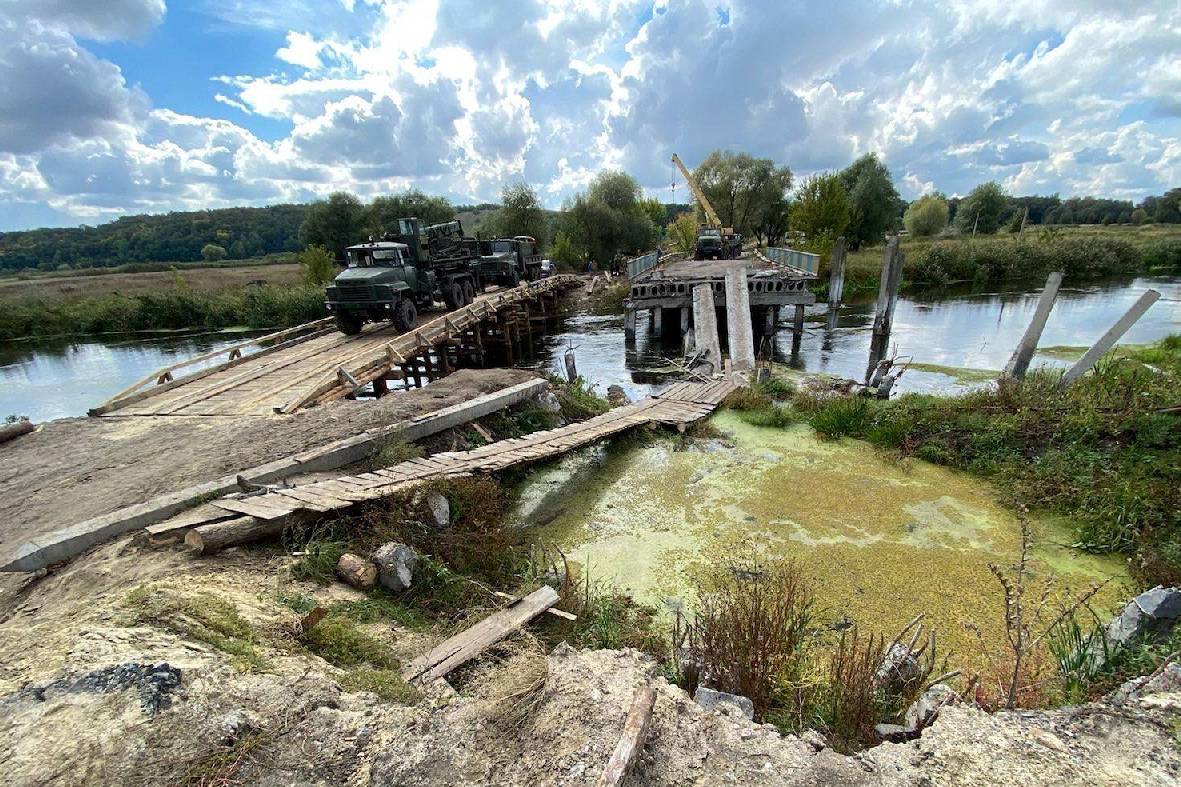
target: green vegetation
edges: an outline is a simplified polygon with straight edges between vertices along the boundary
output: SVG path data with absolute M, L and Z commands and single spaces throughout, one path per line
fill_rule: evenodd
M 575 421 L 584 420 L 607 412 L 610 408 L 606 400 L 594 393 L 590 385 L 586 379 L 579 377 L 572 383 L 565 382 L 557 378 L 551 377 L 550 381 L 557 399 L 561 408 L 560 413 L 563 418 L 568 421 Z
M 803 232 L 808 240 L 802 245 L 808 250 L 818 253 L 827 258 L 837 237 L 841 236 L 849 225 L 852 218 L 852 206 L 837 173 L 823 173 L 809 177 L 797 191 L 795 200 L 790 206 L 790 225 L 794 231 Z
M 671 250 L 686 255 L 690 255 L 694 252 L 698 228 L 697 223 L 692 214 L 687 212 L 681 214 L 668 224 L 666 231 L 667 242 Z
M 1181 378 L 1181 336 L 1172 336 L 1150 348 L 1123 351 L 1103 359 L 1093 372 L 1067 388 L 1058 387 L 1058 373 L 1034 372 L 1021 382 L 1008 381 L 956 397 L 909 395 L 885 403 L 859 398 L 796 395 L 789 410 L 829 438 L 849 436 L 992 479 L 1012 503 L 1066 515 L 1076 531 L 1076 547 L 1093 552 L 1122 552 L 1134 556 L 1132 571 L 1146 585 L 1181 582 L 1181 465 L 1177 460 L 1181 439 L 1181 420 L 1175 411 Z M 790 414 L 781 414 L 768 402 L 740 401 L 744 418 L 758 424 L 791 422 Z
M 534 189 L 524 182 L 504 185 L 502 192 L 502 205 L 482 227 L 481 232 L 486 237 L 513 237 L 519 235 L 527 235 L 536 239 L 540 245 L 545 246 L 548 237 L 549 223 L 546 212 L 543 208 Z
M 631 176 L 619 171 L 603 171 L 591 182 L 586 192 L 577 195 L 565 204 L 556 225 L 554 260 L 580 266 L 591 259 L 602 269 L 619 253 L 650 250 L 659 234 L 643 204 L 643 192 L 638 182 Z
M 863 245 L 877 243 L 886 232 L 897 227 L 899 217 L 902 213 L 904 204 L 893 184 L 889 171 L 874 152 L 862 156 L 847 168 L 839 173 L 839 178 L 850 204 L 851 212 L 849 225 L 845 233 L 850 249 L 855 250 Z
M 232 327 L 244 327 L 257 329 L 293 326 L 325 316 L 322 288 L 306 286 L 287 288 L 264 286 L 216 293 L 193 292 L 185 288 L 149 292 L 129 297 L 115 294 L 75 300 L 45 299 L 32 295 L 6 301 L 0 313 L 0 341 L 31 336 L 48 336 L 197 328 L 218 329 Z
M 385 440 L 378 446 L 370 458 L 369 463 L 372 468 L 382 468 L 419 458 L 424 454 L 421 447 L 400 437 L 396 436 Z
M 630 293 L 630 282 L 625 279 L 614 283 L 593 293 L 589 300 L 589 311 L 593 314 L 599 315 L 616 314 L 624 314 L 624 302 Z M 694 232 L 694 238 L 693 243 L 695 244 L 696 229 Z
M 297 258 L 302 270 L 304 281 L 307 285 L 319 287 L 324 285 L 333 280 L 338 271 L 335 265 L 331 254 L 322 246 L 312 246 L 306 248 Z
M 780 242 L 787 228 L 787 194 L 792 184 L 792 172 L 787 166 L 777 166 L 773 160 L 756 158 L 748 154 L 715 150 L 694 170 L 694 177 L 721 220 L 723 226 L 731 227 L 743 236 L 756 238 L 760 244 L 775 245 Z M 687 250 L 692 251 L 693 243 Z
M 930 237 L 939 235 L 947 226 L 949 221 L 949 210 L 947 201 L 938 195 L 930 194 L 922 197 L 910 204 L 905 213 L 903 221 L 908 233 L 913 237 Z
M 991 234 L 996 232 L 1001 225 L 1009 197 L 998 183 L 990 181 L 976 187 L 959 204 L 955 215 L 956 225 L 963 234 Z
M 128 611 L 126 623 L 130 625 L 151 625 L 190 639 L 205 643 L 232 656 L 231 663 L 235 668 L 245 672 L 263 671 L 270 667 L 258 651 L 259 635 L 241 615 L 233 604 L 208 593 L 185 595 L 172 590 L 141 585 L 131 591 L 123 604 Z

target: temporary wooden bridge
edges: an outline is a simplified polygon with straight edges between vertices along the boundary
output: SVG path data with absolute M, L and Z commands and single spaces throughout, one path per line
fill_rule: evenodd
M 213 552 L 225 546 L 277 534 L 299 514 L 322 514 L 342 510 L 362 502 L 377 500 L 424 481 L 498 472 L 514 465 L 544 460 L 644 424 L 659 423 L 681 428 L 711 413 L 738 385 L 727 378 L 712 382 L 675 384 L 666 391 L 581 422 L 491 444 L 464 452 L 446 452 L 401 463 L 385 469 L 289 487 L 268 487 L 256 492 L 220 498 L 147 530 L 155 537 L 187 531 L 186 543 L 201 552 Z
M 90 411 L 90 415 L 147 416 L 261 416 L 283 414 L 351 395 L 372 382 L 376 394 L 384 394 L 388 380 L 403 380 L 407 386 L 447 374 L 464 363 L 483 366 L 487 351 L 502 351 L 510 363 L 526 349 L 535 321 L 553 317 L 559 292 L 579 284 L 579 277 L 562 275 L 527 283 L 479 297 L 472 304 L 444 314 L 400 335 L 387 323 L 371 325 L 354 337 L 339 333 L 329 318 L 245 342 L 161 369 Z M 224 357 L 224 361 L 177 376 L 182 369 Z M 244 350 L 262 348 L 246 354 Z

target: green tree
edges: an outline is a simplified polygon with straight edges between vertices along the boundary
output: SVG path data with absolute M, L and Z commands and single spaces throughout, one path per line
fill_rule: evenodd
M 219 261 L 225 259 L 227 255 L 226 249 L 219 245 L 208 243 L 201 248 L 201 256 L 204 261 L 209 262 Z
M 945 229 L 949 220 L 949 210 L 947 201 L 934 194 L 928 194 L 911 203 L 907 209 L 904 218 L 904 224 L 909 234 L 916 237 L 928 237 L 937 235 Z
M 302 270 L 305 283 L 312 285 L 322 285 L 332 281 L 337 272 L 332 255 L 322 246 L 313 245 L 300 252 L 297 258 Z
M 425 226 L 455 219 L 456 209 L 445 197 L 429 196 L 417 189 L 408 189 L 405 193 L 377 197 L 364 210 L 364 229 L 368 234 L 378 237 L 387 232 L 395 232 L 397 220 L 403 218 L 418 218 Z
M 485 223 L 486 233 L 501 237 L 512 237 L 518 235 L 527 235 L 536 239 L 540 244 L 544 244 L 547 231 L 547 218 L 535 191 L 524 182 L 504 186 L 502 190 L 502 207 Z
M 806 248 L 827 255 L 837 237 L 845 233 L 851 221 L 852 209 L 838 174 L 830 172 L 812 176 L 799 188 L 791 205 L 789 215 L 792 230 L 804 233 Z
M 365 209 L 359 199 L 354 195 L 344 192 L 334 192 L 326 200 L 314 202 L 309 208 L 305 219 L 299 230 L 299 237 L 305 246 L 314 245 L 322 246 L 331 252 L 335 259 L 343 259 L 345 248 L 361 240 L 364 234 L 363 229 Z
M 667 226 L 667 237 L 672 250 L 687 254 L 693 254 L 696 244 L 698 226 L 692 213 L 681 213 Z
M 1137 208 L 1131 212 L 1131 222 L 1136 225 L 1143 225 L 1148 219 L 1148 213 L 1142 208 Z
M 594 259 L 600 267 L 606 265 L 618 252 L 637 252 L 650 250 L 658 236 L 658 230 L 642 205 L 642 191 L 637 181 L 626 173 L 615 171 L 603 171 L 593 180 L 584 194 L 580 194 L 567 203 L 559 220 L 558 228 L 581 259 Z
M 715 150 L 695 170 L 694 177 L 717 213 L 723 224 L 746 236 L 754 236 L 761 242 L 777 230 L 780 237 L 785 229 L 786 196 L 792 185 L 792 172 L 786 167 L 777 167 L 771 159 L 759 159 L 745 153 L 734 153 Z
M 640 206 L 653 224 L 655 226 L 659 228 L 665 226 L 667 222 L 667 210 L 665 206 L 659 199 L 653 198 L 645 198 L 640 200 Z
M 960 204 L 956 216 L 957 225 L 962 232 L 989 234 L 995 233 L 1000 225 L 1001 216 L 1008 203 L 1008 196 L 998 182 L 991 181 L 975 187 Z
M 871 245 L 881 242 L 886 231 L 894 229 L 902 210 L 902 201 L 892 182 L 889 171 L 876 154 L 870 153 L 862 156 L 840 173 L 839 177 L 850 202 L 851 212 L 850 222 L 846 235 L 850 249 L 855 250 L 866 244 Z

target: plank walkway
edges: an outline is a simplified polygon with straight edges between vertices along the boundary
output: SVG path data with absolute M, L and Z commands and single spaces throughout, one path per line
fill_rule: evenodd
M 677 426 L 691 423 L 711 413 L 738 385 L 731 379 L 703 383 L 685 382 L 676 384 L 661 393 L 584 421 L 518 438 L 501 441 L 464 452 L 445 452 L 395 465 L 389 468 L 286 488 L 270 488 L 266 492 L 214 500 L 208 506 L 221 510 L 210 515 L 208 521 L 245 515 L 264 520 L 283 519 L 300 511 L 324 513 L 346 508 L 360 502 L 379 499 L 420 481 L 498 472 L 516 464 L 534 462 L 553 457 L 643 424 L 658 423 Z
M 390 323 L 370 325 L 358 335 L 347 336 L 317 323 L 308 325 L 317 329 L 272 347 L 172 380 L 161 374 L 176 366 L 152 374 L 163 382 L 148 389 L 128 392 L 92 411 L 92 415 L 145 416 L 261 416 L 290 412 L 352 394 L 352 385 L 338 371 L 343 368 L 360 384 L 366 384 L 433 347 L 452 341 L 502 308 L 576 285 L 581 280 L 573 276 L 556 276 L 478 297 L 471 305 L 446 313 L 400 335 Z

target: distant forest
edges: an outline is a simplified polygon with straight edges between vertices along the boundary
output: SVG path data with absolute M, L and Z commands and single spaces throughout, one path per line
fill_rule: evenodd
M 203 260 L 203 249 L 208 245 L 220 247 L 229 259 L 245 259 L 281 252 L 301 250 L 298 234 L 308 209 L 308 205 L 284 204 L 259 208 L 242 207 L 191 212 L 128 216 L 95 227 L 52 228 L 0 233 L 0 270 L 108 267 L 136 262 L 190 262 Z

